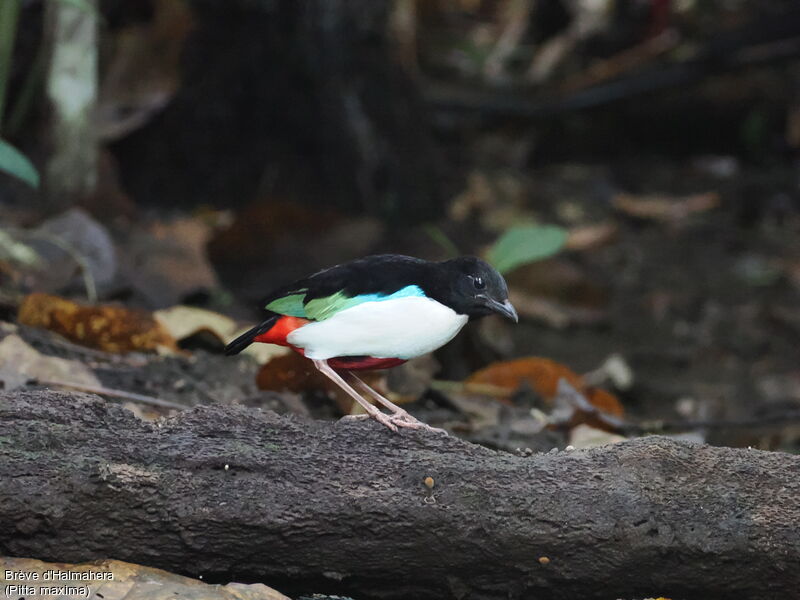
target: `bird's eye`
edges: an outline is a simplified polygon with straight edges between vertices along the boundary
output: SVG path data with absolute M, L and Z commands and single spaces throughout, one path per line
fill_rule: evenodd
M 479 289 L 483 289 L 487 286 L 486 285 L 484 281 L 481 277 L 475 277 L 473 280 L 475 288 L 481 290 Z

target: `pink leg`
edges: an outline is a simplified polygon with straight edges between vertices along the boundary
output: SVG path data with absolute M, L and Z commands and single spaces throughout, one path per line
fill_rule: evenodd
M 383 413 L 357 393 L 351 386 L 344 381 L 338 373 L 329 366 L 325 360 L 313 360 L 315 367 L 335 383 L 358 403 L 366 412 L 369 416 L 390 429 L 396 432 L 398 431 L 397 426 L 388 415 Z
M 350 371 L 349 376 L 361 390 L 372 396 L 375 400 L 393 413 L 390 418 L 392 422 L 400 426 L 418 429 L 422 428 L 441 433 L 448 433 L 442 429 L 432 427 L 418 420 L 405 410 L 391 402 L 351 372 Z
M 416 429 L 421 428 L 426 428 L 433 429 L 424 424 L 415 420 L 409 421 L 397 417 L 397 414 L 387 415 L 379 410 L 365 399 L 344 380 L 334 369 L 329 366 L 325 360 L 313 360 L 315 367 L 335 383 L 358 403 L 363 407 L 369 417 L 373 418 L 393 431 L 397 432 L 399 427 L 403 427 Z M 378 394 L 364 384 L 363 384 L 366 389 L 370 390 L 374 394 Z M 381 396 L 384 401 L 394 405 Z

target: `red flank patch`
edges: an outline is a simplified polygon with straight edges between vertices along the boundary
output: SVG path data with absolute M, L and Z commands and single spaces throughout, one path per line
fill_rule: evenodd
M 283 316 L 267 331 L 259 335 L 252 340 L 255 342 L 270 343 L 285 346 L 291 346 L 286 339 L 291 332 L 305 325 L 311 321 L 303 318 L 288 316 Z

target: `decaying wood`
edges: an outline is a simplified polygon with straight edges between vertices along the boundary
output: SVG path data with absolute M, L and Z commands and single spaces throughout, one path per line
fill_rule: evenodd
M 793 598 L 800 583 L 800 457 L 779 453 L 700 446 L 657 437 L 639 439 L 606 448 L 520 457 L 492 451 L 451 438 L 414 430 L 394 434 L 373 422 L 308 422 L 242 408 L 220 407 L 189 410 L 161 423 L 141 422 L 127 411 L 92 396 L 46 391 L 0 395 L 0 554 L 70 562 L 112 557 L 213 580 L 261 581 L 285 592 L 338 592 L 364 598 L 624 598 L 661 595 L 677 598 Z

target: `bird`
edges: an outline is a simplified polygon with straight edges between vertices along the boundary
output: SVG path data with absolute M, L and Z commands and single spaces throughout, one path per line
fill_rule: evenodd
M 236 355 L 253 343 L 268 343 L 286 346 L 310 360 L 317 369 L 361 405 L 368 416 L 396 432 L 401 428 L 434 430 L 374 390 L 355 375 L 354 371 L 387 369 L 433 351 L 449 342 L 471 320 L 497 313 L 518 323 L 518 314 L 508 298 L 508 287 L 502 275 L 484 260 L 473 256 L 464 256 L 437 262 L 396 254 L 381 254 L 353 260 L 323 270 L 272 291 L 261 303 L 266 313 L 264 320 L 229 343 L 225 349 L 225 355 Z M 384 412 L 368 401 L 365 394 L 390 412 Z

